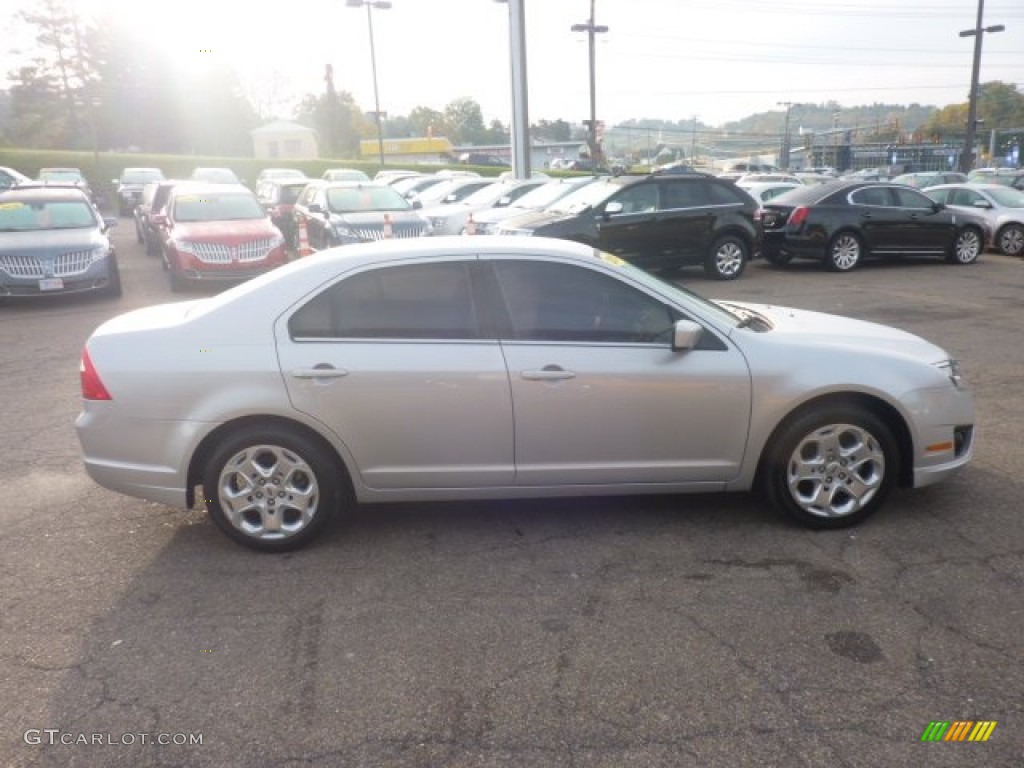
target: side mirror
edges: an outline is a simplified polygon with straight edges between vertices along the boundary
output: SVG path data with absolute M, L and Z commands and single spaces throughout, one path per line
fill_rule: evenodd
M 511 197 L 506 195 L 507 196 L 503 196 L 496 202 L 494 207 L 507 207 L 512 202 Z
M 318 203 L 311 203 L 308 207 L 308 213 L 322 213 L 323 211 L 322 206 Z
M 946 205 L 940 202 L 934 202 L 932 205 L 932 210 L 937 213 L 945 209 Z
M 112 179 L 110 183 L 115 186 L 119 185 L 119 180 L 117 179 Z
M 118 225 L 118 219 L 111 217 L 103 217 L 104 227 L 105 230 L 108 230 Z
M 166 227 L 168 224 L 168 219 L 166 213 L 157 213 L 152 216 L 152 222 L 157 226 L 162 227 Z
M 699 341 L 703 331 L 702 326 L 690 320 L 683 319 L 676 322 L 673 329 L 672 350 L 678 352 L 687 351 L 695 348 Z
M 422 209 L 423 205 L 420 199 L 414 197 L 411 202 L 412 209 Z
M 988 201 L 984 200 L 977 200 L 973 203 L 973 207 L 984 209 L 989 209 L 993 207 Z
M 604 207 L 604 211 L 605 216 L 620 214 L 623 212 L 623 203 L 616 201 L 611 201 Z

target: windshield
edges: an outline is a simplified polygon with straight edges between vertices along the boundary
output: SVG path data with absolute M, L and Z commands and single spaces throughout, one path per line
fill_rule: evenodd
M 547 210 L 562 213 L 576 213 L 588 207 L 592 207 L 602 202 L 623 188 L 621 184 L 615 183 L 608 180 L 597 180 L 565 196 L 548 206 Z
M 512 204 L 516 207 L 527 208 L 543 208 L 579 188 L 581 184 L 574 181 L 554 181 L 542 185 L 525 194 Z M 581 183 L 588 184 L 590 180 Z
M 502 182 L 495 182 L 476 191 L 466 197 L 463 201 L 466 205 L 473 206 L 485 206 L 494 204 L 504 196 L 510 193 L 512 186 Z
M 90 205 L 84 201 L 9 201 L 0 203 L 0 231 L 10 232 L 17 231 L 37 231 L 59 229 L 93 228 L 97 226 L 97 220 Z
M 217 221 L 262 219 L 266 217 L 266 213 L 254 195 L 242 193 L 234 194 L 207 194 L 181 195 L 174 200 L 174 218 L 179 222 Z
M 332 181 L 369 181 L 369 177 L 362 171 L 354 169 L 334 169 L 324 172 L 322 179 Z
M 1009 187 L 989 190 L 988 193 L 993 200 L 1000 206 L 1015 208 L 1024 208 L 1024 191 L 1020 191 Z
M 123 173 L 120 180 L 122 184 L 131 183 L 136 183 L 143 184 L 149 182 L 162 180 L 164 177 L 161 171 L 157 169 L 126 169 Z
M 79 183 L 85 180 L 80 172 L 71 170 L 44 170 L 40 172 L 39 181 L 49 181 Z
M 402 211 L 409 210 L 411 206 L 408 201 L 392 188 L 387 186 L 376 187 L 366 186 L 357 187 L 331 188 L 326 191 L 327 202 L 329 210 L 336 213 L 375 211 Z

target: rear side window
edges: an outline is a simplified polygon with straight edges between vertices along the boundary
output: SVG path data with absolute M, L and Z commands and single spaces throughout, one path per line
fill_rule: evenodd
M 889 194 L 889 189 L 882 187 L 867 187 L 855 191 L 850 196 L 851 203 L 868 206 L 892 206 L 893 202 Z
M 734 204 L 747 202 L 747 198 L 743 192 L 733 184 L 726 184 L 707 182 L 706 183 L 709 188 L 704 192 L 710 200 L 712 204 Z
M 291 338 L 477 339 L 477 326 L 471 293 L 468 265 L 461 262 L 408 265 L 375 269 L 357 274 L 338 282 L 318 295 L 296 312 L 288 322 Z

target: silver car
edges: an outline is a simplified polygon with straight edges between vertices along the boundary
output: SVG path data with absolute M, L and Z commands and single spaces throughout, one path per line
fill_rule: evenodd
M 1024 191 L 998 184 L 964 183 L 934 186 L 923 190 L 926 195 L 954 210 L 960 210 L 983 216 L 992 234 L 992 243 L 1004 255 L 1019 256 L 1024 255 Z
M 212 298 L 136 310 L 107 321 L 90 336 L 80 360 L 84 405 L 76 424 L 87 472 L 101 485 L 125 494 L 185 509 L 201 499 L 217 525 L 236 541 L 256 549 L 278 551 L 300 546 L 322 532 L 334 514 L 357 502 L 373 502 L 759 490 L 781 511 L 812 528 L 838 528 L 858 523 L 877 509 L 894 485 L 921 487 L 943 479 L 971 460 L 974 408 L 955 361 L 938 346 L 895 328 L 814 312 L 738 302 L 709 302 L 611 256 L 579 244 L 542 238 L 454 237 L 347 245 L 287 265 Z

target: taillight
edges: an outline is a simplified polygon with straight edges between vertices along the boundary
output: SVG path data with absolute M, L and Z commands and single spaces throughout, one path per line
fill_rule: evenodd
M 112 398 L 100 379 L 88 353 L 87 349 L 83 349 L 80 365 L 80 375 L 82 394 L 83 399 L 90 400 L 112 400 Z
M 809 213 L 809 208 L 806 206 L 799 206 L 793 210 L 787 223 L 792 226 L 799 226 L 805 221 Z

